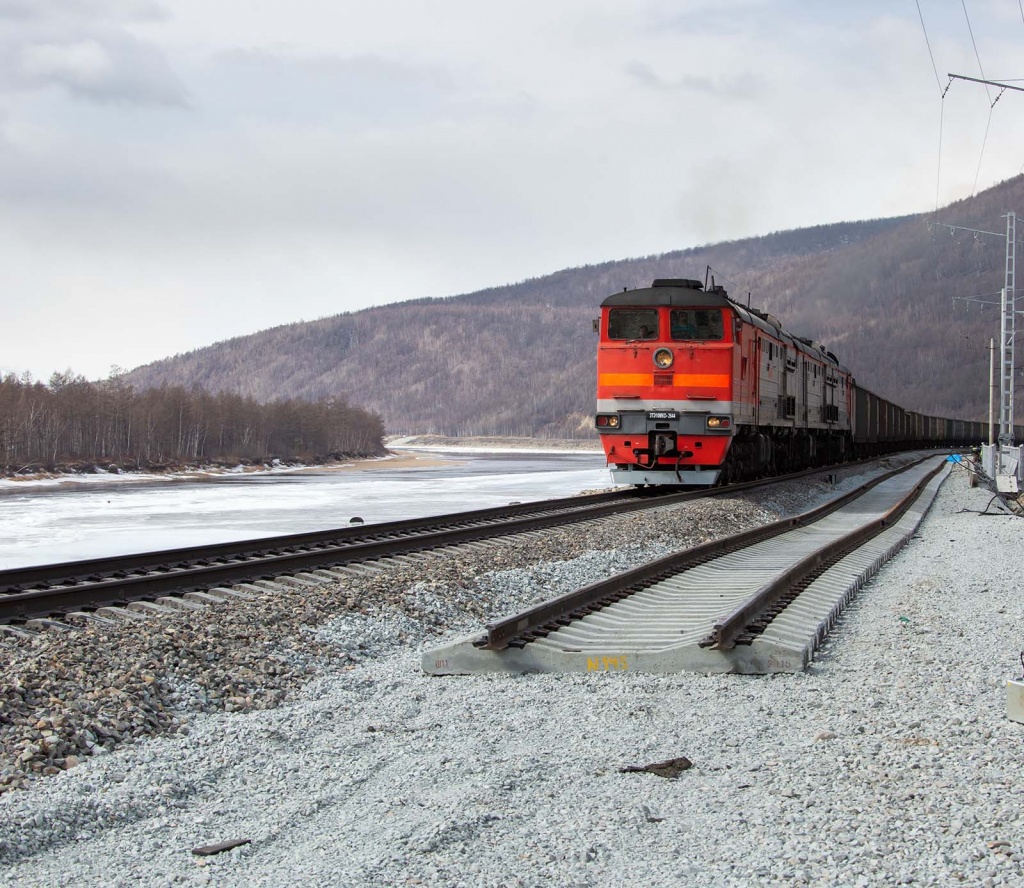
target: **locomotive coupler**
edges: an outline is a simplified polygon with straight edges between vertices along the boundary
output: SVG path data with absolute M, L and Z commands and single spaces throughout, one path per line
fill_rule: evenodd
M 632 452 L 637 461 L 637 465 L 641 468 L 647 469 L 652 468 L 656 465 L 657 457 L 650 449 L 638 448 L 633 448 Z M 642 458 L 647 458 L 651 461 L 645 464 Z
M 637 460 L 637 464 L 640 468 L 647 469 L 655 468 L 659 457 L 677 458 L 677 468 L 679 460 L 693 456 L 693 452 L 688 450 L 681 451 L 677 449 L 677 440 L 674 434 L 651 434 L 648 448 L 633 448 L 632 453 Z
M 675 435 L 659 434 L 653 436 L 653 449 L 656 456 L 664 456 L 674 454 L 676 449 L 676 440 Z

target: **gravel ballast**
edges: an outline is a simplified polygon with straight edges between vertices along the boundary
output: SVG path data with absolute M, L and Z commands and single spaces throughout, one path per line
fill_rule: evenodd
M 287 597 L 281 592 L 176 617 L 9 642 L 0 652 L 5 678 L 0 717 L 0 773 L 10 790 L 0 796 L 0 865 L 11 884 L 426 885 L 654 884 L 755 885 L 1020 884 L 1024 876 L 1024 810 L 1019 782 L 1024 727 L 1005 718 L 1004 681 L 1019 676 L 1024 611 L 1021 519 L 982 513 L 993 496 L 955 469 L 912 542 L 860 593 L 807 673 L 775 676 L 582 674 L 429 678 L 419 670 L 420 651 L 499 616 L 672 550 L 811 507 L 832 492 L 818 482 L 792 484 L 747 497 L 699 502 L 661 513 L 657 523 L 634 514 L 479 553 L 390 568 L 371 580 L 347 580 Z M 622 769 L 683 757 L 693 764 L 673 778 Z M 233 840 L 250 842 L 219 854 L 197 857 L 191 849 Z

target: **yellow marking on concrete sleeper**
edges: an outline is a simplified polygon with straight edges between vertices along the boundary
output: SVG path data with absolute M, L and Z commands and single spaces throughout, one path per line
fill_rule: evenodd
M 618 656 L 587 657 L 587 672 L 597 671 L 601 672 L 618 671 L 625 671 L 629 669 L 627 656 L 622 655 Z

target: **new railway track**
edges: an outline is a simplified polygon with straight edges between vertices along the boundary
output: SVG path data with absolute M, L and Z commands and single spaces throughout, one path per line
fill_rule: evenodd
M 844 495 L 806 513 L 677 553 L 553 599 L 488 625 L 485 632 L 423 653 L 422 666 L 427 673 L 575 671 L 648 671 L 765 672 L 802 670 L 851 595 L 912 535 L 945 475 L 943 457 L 927 456 L 875 478 Z

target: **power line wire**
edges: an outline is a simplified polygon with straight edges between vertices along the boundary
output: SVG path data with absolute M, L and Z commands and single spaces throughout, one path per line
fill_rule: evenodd
M 977 194 L 978 181 L 980 176 L 980 171 L 987 143 L 994 106 L 994 103 L 990 108 L 984 136 L 980 154 L 972 193 L 972 197 Z
M 935 214 L 937 219 L 940 196 L 941 170 L 941 156 L 943 136 L 944 112 L 944 106 L 945 92 L 940 79 L 924 21 L 919 0 L 915 0 L 927 48 L 940 94 L 940 114 L 938 140 L 936 183 Z
M 936 184 L 935 217 L 937 220 L 940 196 L 941 168 L 941 157 L 943 136 L 944 106 L 945 96 L 944 93 L 940 99 L 940 115 L 938 141 Z
M 1002 96 L 1002 91 L 993 102 L 988 83 L 984 83 L 986 95 L 989 100 L 990 108 L 977 168 L 976 175 L 972 192 L 972 196 L 977 195 L 977 187 L 986 146 L 995 102 Z M 986 78 L 966 6 L 966 0 L 961 0 L 970 36 L 975 53 L 982 79 Z
M 966 0 L 961 0 L 969 32 L 981 75 L 983 79 L 986 77 L 979 54 L 966 6 Z M 987 96 L 991 104 L 991 97 L 987 83 L 985 86 Z
M 924 36 L 939 90 L 941 95 L 943 88 L 937 69 L 924 21 L 919 0 L 915 0 Z M 1024 17 L 1024 8 L 1022 8 L 1022 17 Z

